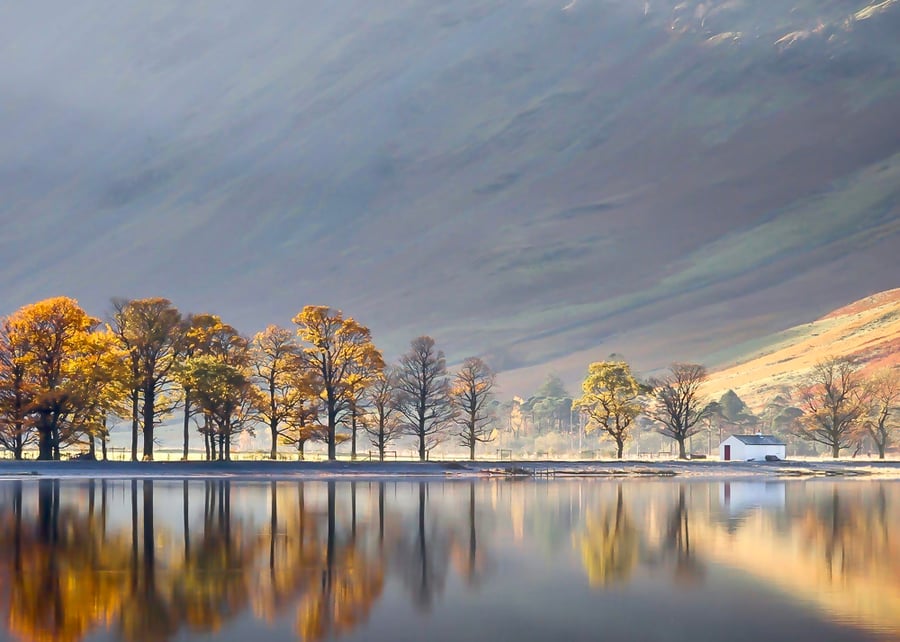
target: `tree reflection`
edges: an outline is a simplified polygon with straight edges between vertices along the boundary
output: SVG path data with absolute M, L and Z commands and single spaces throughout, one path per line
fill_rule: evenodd
M 895 559 L 900 550 L 900 544 L 890 537 L 890 509 L 884 483 L 878 483 L 874 493 L 853 493 L 853 489 L 832 486 L 829 493 L 815 501 L 808 502 L 796 518 L 797 530 L 805 551 L 818 557 L 826 579 L 830 582 L 843 582 L 850 575 L 865 575 L 877 569 L 881 575 L 886 570 L 893 573 L 896 580 L 900 581 L 900 569 L 890 564 L 885 565 L 885 561 Z
M 476 493 L 476 482 L 470 482 L 468 486 L 468 504 L 466 512 L 467 517 L 465 533 L 454 546 L 454 559 L 457 572 L 469 586 L 477 586 L 481 584 L 487 571 L 487 559 L 484 546 L 479 547 Z
M 337 639 L 363 626 L 385 590 L 389 575 L 417 609 L 428 611 L 441 598 L 452 572 L 467 587 L 477 590 L 489 580 L 498 545 L 517 544 L 509 553 L 553 556 L 553 564 L 566 563 L 566 547 L 547 547 L 548 532 L 559 545 L 559 529 L 574 547 L 592 587 L 603 589 L 627 583 L 640 571 L 665 583 L 701 582 L 707 563 L 726 564 L 809 595 L 846 615 L 882 621 L 894 618 L 900 604 L 900 567 L 890 562 L 900 556 L 900 541 L 891 536 L 900 513 L 896 491 L 885 483 L 795 485 L 775 511 L 765 507 L 747 513 L 736 529 L 717 512 L 708 486 L 701 484 L 639 484 L 598 482 L 573 486 L 496 483 L 396 484 L 267 482 L 263 484 L 233 484 L 227 479 L 173 482 L 147 480 L 75 483 L 41 479 L 0 484 L 0 604 L 8 633 L 19 641 L 75 642 L 93 634 L 133 642 L 158 641 L 221 632 L 249 613 L 278 630 L 291 629 L 300 640 Z M 558 516 L 567 520 L 551 528 L 543 522 Z M 769 563 L 759 565 L 761 550 Z
M 220 630 L 226 621 L 235 616 L 249 603 L 251 559 L 253 552 L 247 544 L 241 522 L 233 523 L 231 509 L 231 482 L 227 480 L 209 480 L 204 483 L 204 497 L 202 529 L 197 538 L 193 538 L 192 529 L 186 533 L 182 567 L 177 574 L 173 594 L 183 610 L 182 621 L 192 630 L 200 632 L 212 632 Z
M 628 515 L 624 505 L 622 484 L 618 484 L 616 494 L 616 502 L 614 507 L 595 512 L 590 510 L 587 515 L 584 530 L 577 541 L 581 554 L 584 567 L 592 586 L 611 586 L 628 580 L 639 561 L 639 534 Z
M 302 640 L 321 640 L 327 637 L 336 637 L 353 629 L 368 618 L 369 612 L 381 593 L 384 581 L 384 570 L 381 558 L 368 555 L 357 547 L 356 490 L 355 485 L 351 485 L 351 522 L 349 538 L 339 538 L 336 515 L 336 483 L 332 481 L 327 484 L 327 528 L 324 558 L 319 560 L 321 571 L 321 581 L 311 585 L 300 602 L 297 614 L 297 633 Z
M 101 548 L 97 533 L 87 526 L 93 519 L 92 513 L 82 517 L 71 511 L 62 511 L 60 503 L 60 482 L 55 480 L 41 480 L 38 484 L 36 520 L 32 525 L 26 525 L 21 483 L 14 488 L 12 533 L 13 555 L 7 612 L 9 630 L 19 638 L 27 640 L 51 640 L 64 642 L 78 640 L 118 610 L 122 593 L 120 577 L 115 571 L 125 559 L 119 542 L 108 542 Z M 4 522 L 2 544 L 5 551 L 10 534 Z M 5 567 L 9 560 L 3 559 Z M 114 572 L 101 572 L 108 569 Z
M 665 537 L 666 550 L 669 554 L 674 555 L 675 565 L 675 578 L 677 582 L 691 584 L 699 582 L 703 576 L 703 568 L 698 559 L 696 552 L 692 547 L 688 505 L 686 501 L 686 484 L 679 484 L 677 500 L 670 513 Z
M 396 547 L 395 559 L 400 577 L 414 605 L 420 610 L 427 611 L 444 588 L 448 571 L 451 546 L 451 535 L 435 514 L 429 522 L 427 510 L 427 496 L 428 484 L 421 481 L 418 485 L 418 499 L 415 526 L 410 529 L 404 529 Z M 409 530 L 413 533 L 411 538 L 408 534 Z
M 137 526 L 134 519 L 132 527 L 132 556 L 131 565 L 132 575 L 130 579 L 128 595 L 121 609 L 118 625 L 122 638 L 134 642 L 150 642 L 167 639 L 177 631 L 180 617 L 178 611 L 180 604 L 172 600 L 171 587 L 164 583 L 158 584 L 155 543 L 154 496 L 153 480 L 144 480 L 142 484 L 142 522 L 141 555 L 138 555 Z M 137 486 L 133 484 L 131 498 L 133 519 L 138 510 Z

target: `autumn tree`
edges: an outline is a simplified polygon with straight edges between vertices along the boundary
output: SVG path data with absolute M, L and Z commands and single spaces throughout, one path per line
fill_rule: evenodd
M 653 402 L 649 407 L 647 414 L 660 425 L 659 433 L 676 441 L 679 448 L 679 458 L 687 459 L 685 444 L 686 440 L 701 429 L 699 423 L 709 412 L 708 404 L 704 403 L 699 390 L 707 376 L 706 368 L 700 364 L 680 363 L 673 363 L 667 376 L 650 380 L 649 384 L 653 394 Z
M 322 424 L 322 412 L 323 402 L 317 376 L 307 366 L 307 362 L 301 357 L 298 361 L 298 367 L 291 372 L 290 388 L 295 396 L 291 411 L 287 413 L 278 433 L 279 441 L 283 444 L 295 448 L 301 460 L 305 458 L 305 446 L 309 443 L 315 441 L 327 442 L 327 425 Z M 337 435 L 339 444 L 343 435 Z
M 190 426 L 191 418 L 197 413 L 193 401 L 190 378 L 179 376 L 179 369 L 192 358 L 209 353 L 212 339 L 222 329 L 224 325 L 218 315 L 204 314 L 190 314 L 183 319 L 184 337 L 180 352 L 180 360 L 176 367 L 175 377 L 181 385 L 182 409 L 183 452 L 182 457 L 186 461 L 189 456 L 190 434 Z M 207 441 L 207 451 L 209 450 L 208 429 L 206 433 Z
M 271 438 L 270 458 L 274 460 L 277 456 L 277 447 L 283 427 L 291 420 L 304 400 L 296 386 L 297 372 L 301 367 L 300 350 L 295 341 L 293 331 L 275 326 L 268 326 L 265 330 L 255 335 L 251 345 L 251 364 L 253 372 L 253 380 L 261 391 L 258 413 L 260 420 L 268 426 Z
M 365 429 L 369 435 L 372 444 L 378 452 L 380 461 L 384 461 L 387 446 L 402 434 L 402 428 L 397 411 L 398 395 L 396 387 L 396 373 L 391 369 L 387 369 L 374 380 L 368 391 L 368 401 L 370 408 L 365 424 Z
M 409 351 L 402 356 L 397 372 L 398 410 L 404 418 L 406 432 L 417 439 L 420 460 L 425 462 L 429 450 L 442 441 L 448 425 L 454 418 L 454 410 L 450 401 L 451 382 L 447 372 L 446 361 L 443 351 L 436 349 L 434 338 L 422 335 L 411 342 Z
M 644 396 L 647 390 L 634 377 L 628 364 L 624 362 L 599 362 L 590 364 L 588 374 L 582 385 L 583 395 L 573 404 L 585 413 L 589 419 L 586 429 L 588 433 L 599 429 L 615 442 L 617 447 L 617 458 L 622 459 L 625 442 L 630 438 L 633 422 L 644 410 Z
M 126 383 L 129 391 L 131 431 L 131 461 L 138 461 L 138 441 L 140 429 L 140 398 L 141 388 L 139 355 L 136 344 L 137 338 L 130 312 L 130 300 L 122 298 L 112 298 L 113 311 L 111 315 L 110 327 L 117 338 L 120 346 L 128 354 L 127 363 L 129 367 L 129 375 Z
M 231 326 L 220 322 L 211 326 L 206 334 L 204 352 L 184 361 L 177 369 L 177 377 L 182 386 L 191 390 L 195 402 L 202 411 L 207 422 L 204 434 L 210 446 L 212 459 L 218 450 L 218 459 L 230 459 L 230 448 L 234 437 L 244 430 L 254 416 L 254 411 L 259 405 L 258 393 L 251 381 L 249 342 Z
M 78 368 L 84 363 L 80 359 L 93 331 L 99 322 L 85 313 L 75 300 L 65 297 L 56 297 L 23 307 L 8 319 L 8 340 L 22 350 L 26 378 L 31 382 L 32 394 L 30 407 L 38 437 L 39 459 L 59 459 L 60 434 L 67 426 L 81 401 L 78 393 L 78 384 L 87 374 Z
M 193 358 L 187 363 L 180 376 L 185 378 L 194 392 L 197 404 L 208 417 L 215 428 L 215 438 L 218 444 L 213 446 L 213 454 L 218 450 L 218 459 L 223 460 L 230 460 L 230 448 L 233 437 L 243 430 L 252 413 L 253 398 L 255 391 L 246 371 L 222 361 L 210 355 L 202 355 Z
M 0 445 L 11 453 L 16 460 L 22 460 L 24 449 L 36 441 L 30 414 L 33 391 L 27 368 L 29 346 L 11 331 L 9 319 L 0 321 Z
M 900 373 L 897 369 L 882 371 L 873 377 L 869 387 L 869 395 L 870 405 L 865 422 L 866 430 L 878 449 L 879 459 L 884 459 L 886 449 L 893 441 L 900 413 Z
M 380 353 L 373 343 L 369 329 L 350 318 L 344 318 L 343 313 L 325 306 L 307 306 L 292 320 L 298 327 L 298 335 L 303 343 L 302 352 L 306 367 L 315 375 L 317 387 L 321 390 L 329 460 L 336 460 L 337 426 L 351 405 L 353 381 L 364 373 L 377 372 L 383 361 Z
M 798 433 L 803 439 L 826 446 L 830 449 L 833 458 L 838 458 L 841 450 L 850 446 L 855 439 L 868 410 L 865 383 L 851 362 L 844 358 L 829 358 L 816 364 L 809 375 L 798 388 L 799 406 L 804 412 L 798 423 Z
M 143 458 L 150 461 L 153 457 L 154 428 L 159 419 L 173 409 L 169 403 L 158 403 L 172 381 L 173 369 L 178 360 L 179 352 L 183 344 L 185 330 L 181 314 L 168 299 L 160 298 L 149 298 L 126 301 L 115 300 L 114 330 L 122 342 L 122 347 L 129 352 L 134 377 L 133 404 L 136 399 L 136 390 L 140 393 L 142 404 L 141 413 L 143 438 Z M 136 437 L 133 433 L 133 460 L 136 454 Z
M 107 460 L 107 448 L 109 435 L 108 418 L 112 415 L 126 415 L 125 406 L 130 390 L 127 384 L 129 375 L 128 353 L 119 347 L 117 338 L 111 330 L 107 328 L 89 334 L 76 357 L 75 370 L 82 374 L 73 381 L 71 393 L 79 402 L 73 413 L 72 420 L 61 438 L 68 444 L 87 442 L 89 456 L 96 460 L 96 440 L 100 440 L 103 459 Z
M 495 417 L 489 406 L 496 380 L 496 375 L 482 359 L 475 357 L 466 359 L 454 379 L 451 388 L 451 403 L 454 410 L 454 420 L 460 428 L 459 436 L 461 445 L 468 449 L 470 460 L 475 460 L 475 448 L 478 443 L 487 443 L 493 439 L 490 428 Z
M 311 442 L 320 441 L 327 442 L 327 428 L 318 422 L 319 412 L 319 406 L 307 403 L 301 408 L 291 420 L 287 422 L 279 434 L 280 442 L 296 449 L 299 460 L 305 460 L 305 446 Z M 338 435 L 339 444 L 344 440 L 342 435 Z

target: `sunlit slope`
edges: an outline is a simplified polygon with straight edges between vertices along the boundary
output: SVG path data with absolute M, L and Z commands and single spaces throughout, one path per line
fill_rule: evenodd
M 87 0 L 36 7 L 12 2 L 0 7 L 0 190 L 0 253 L 0 297 L 5 311 L 40 296 L 66 292 L 99 313 L 110 295 L 164 294 L 186 309 L 211 309 L 247 331 L 288 319 L 305 302 L 331 302 L 367 322 L 390 354 L 418 332 L 432 332 L 451 354 L 486 352 L 500 369 L 574 364 L 574 355 L 616 350 L 651 368 L 675 358 L 701 358 L 822 313 L 861 294 L 894 286 L 900 241 L 900 5 L 849 0 L 785 2 L 563 1 L 344 2 L 337 6 L 301 2 L 231 3 L 161 1 L 146 5 Z
M 900 289 L 895 289 L 872 296 L 840 309 L 811 323 L 796 327 L 771 338 L 768 346 L 753 353 L 736 366 L 714 372 L 707 386 L 707 391 L 716 397 L 731 388 L 750 403 L 762 403 L 776 393 L 789 389 L 800 381 L 818 361 L 832 356 L 851 357 L 867 371 L 900 365 Z

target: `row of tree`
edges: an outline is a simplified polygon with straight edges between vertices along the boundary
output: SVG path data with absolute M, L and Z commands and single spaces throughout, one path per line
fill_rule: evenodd
M 582 386 L 583 394 L 572 405 L 588 417 L 587 432 L 598 430 L 616 444 L 618 458 L 622 457 L 625 444 L 633 435 L 639 417 L 646 417 L 656 426 L 659 433 L 677 442 L 680 458 L 686 458 L 688 439 L 709 426 L 705 422 L 728 420 L 734 428 L 757 426 L 759 420 L 731 390 L 717 402 L 705 400 L 701 390 L 708 374 L 702 365 L 678 363 L 672 365 L 666 375 L 643 382 L 638 380 L 625 361 L 605 361 L 592 364 Z M 774 400 L 766 410 L 774 413 L 770 427 L 782 420 L 789 431 L 802 440 L 825 447 L 835 459 L 847 448 L 859 453 L 865 441 L 873 443 L 881 459 L 894 441 L 900 419 L 900 370 L 893 367 L 868 376 L 849 358 L 828 358 L 818 363 L 801 383 L 793 389 L 787 402 Z
M 207 459 L 230 459 L 232 444 L 241 434 L 265 425 L 271 437 L 271 457 L 276 459 L 278 443 L 292 445 L 302 455 L 308 441 L 324 441 L 332 461 L 339 443 L 350 440 L 352 458 L 357 458 L 359 434 L 366 433 L 382 459 L 389 444 L 405 434 L 415 437 L 422 460 L 435 445 L 455 436 L 474 459 L 476 445 L 491 438 L 491 400 L 496 376 L 486 363 L 477 357 L 466 359 L 456 374 L 449 373 L 444 355 L 429 336 L 415 338 L 397 364 L 387 365 L 368 328 L 331 307 L 307 306 L 293 320 L 296 330 L 271 326 L 249 339 L 212 314 L 184 315 L 166 299 L 115 300 L 107 322 L 89 316 L 73 299 L 57 297 L 26 306 L 0 322 L 0 444 L 20 460 L 25 450 L 37 444 L 40 459 L 59 459 L 62 447 L 87 445 L 89 457 L 97 457 L 97 442 L 105 460 L 111 424 L 119 417 L 131 422 L 131 459 L 139 459 L 139 440 L 143 438 L 142 459 L 152 460 L 156 427 L 180 409 L 183 427 L 183 457 L 188 457 L 193 424 L 202 436 Z
M 72 299 L 59 297 L 28 305 L 0 322 L 0 444 L 18 459 L 36 443 L 41 459 L 59 459 L 61 449 L 73 445 L 105 460 L 111 426 L 119 419 L 130 421 L 131 458 L 153 459 L 155 427 L 181 411 L 183 455 L 187 459 L 194 425 L 201 434 L 207 459 L 230 459 L 232 443 L 264 426 L 271 440 L 271 457 L 276 459 L 278 444 L 290 445 L 302 458 L 307 442 L 325 442 L 329 459 L 335 459 L 338 444 L 349 441 L 351 458 L 357 458 L 360 435 L 367 436 L 382 460 L 389 446 L 403 436 L 413 436 L 422 461 L 435 446 L 454 437 L 474 460 L 477 445 L 494 439 L 498 404 L 493 398 L 495 374 L 483 360 L 472 356 L 452 375 L 432 337 L 416 337 L 395 365 L 386 364 L 367 327 L 329 307 L 307 306 L 293 319 L 295 330 L 271 326 L 249 339 L 212 314 L 184 315 L 165 299 L 114 300 L 107 322 L 91 317 Z M 650 425 L 677 444 L 679 457 L 687 458 L 689 438 L 724 418 L 740 428 L 756 424 L 756 418 L 733 392 L 712 403 L 701 394 L 707 375 L 704 365 L 676 362 L 664 376 L 639 381 L 623 358 L 613 354 L 609 360 L 591 364 L 579 398 L 571 399 L 558 377 L 550 377 L 534 397 L 509 406 L 509 431 L 518 436 L 530 422 L 535 431 L 598 432 L 615 443 L 618 458 L 639 425 Z M 786 421 L 792 435 L 827 448 L 834 457 L 867 441 L 884 457 L 897 423 L 900 388 L 896 368 L 866 378 L 849 359 L 823 360 L 778 408 L 772 423 Z

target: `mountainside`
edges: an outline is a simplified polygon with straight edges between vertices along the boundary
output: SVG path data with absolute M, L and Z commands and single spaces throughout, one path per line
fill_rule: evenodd
M 249 333 L 271 322 L 286 324 L 303 303 L 329 303 L 370 324 L 391 357 L 419 332 L 432 333 L 453 359 L 482 352 L 506 372 L 509 391 L 541 378 L 549 366 L 569 373 L 614 350 L 648 369 L 676 359 L 705 359 L 733 345 L 790 327 L 856 297 L 896 286 L 900 232 L 900 3 L 850 0 L 716 0 L 475 0 L 318 3 L 276 0 L 263 7 L 251 1 L 51 2 L 0 4 L 0 256 L 0 312 L 54 293 L 75 296 L 96 315 L 105 311 L 109 296 L 165 295 L 187 310 L 210 310 Z
M 830 357 L 848 357 L 853 359 L 865 373 L 889 367 L 900 367 L 900 289 L 894 289 L 869 297 L 837 310 L 811 323 L 798 326 L 770 338 L 766 347 L 751 354 L 734 366 L 713 372 L 705 390 L 714 399 L 729 389 L 733 389 L 749 406 L 761 406 L 776 393 L 787 391 L 803 379 L 817 362 Z

